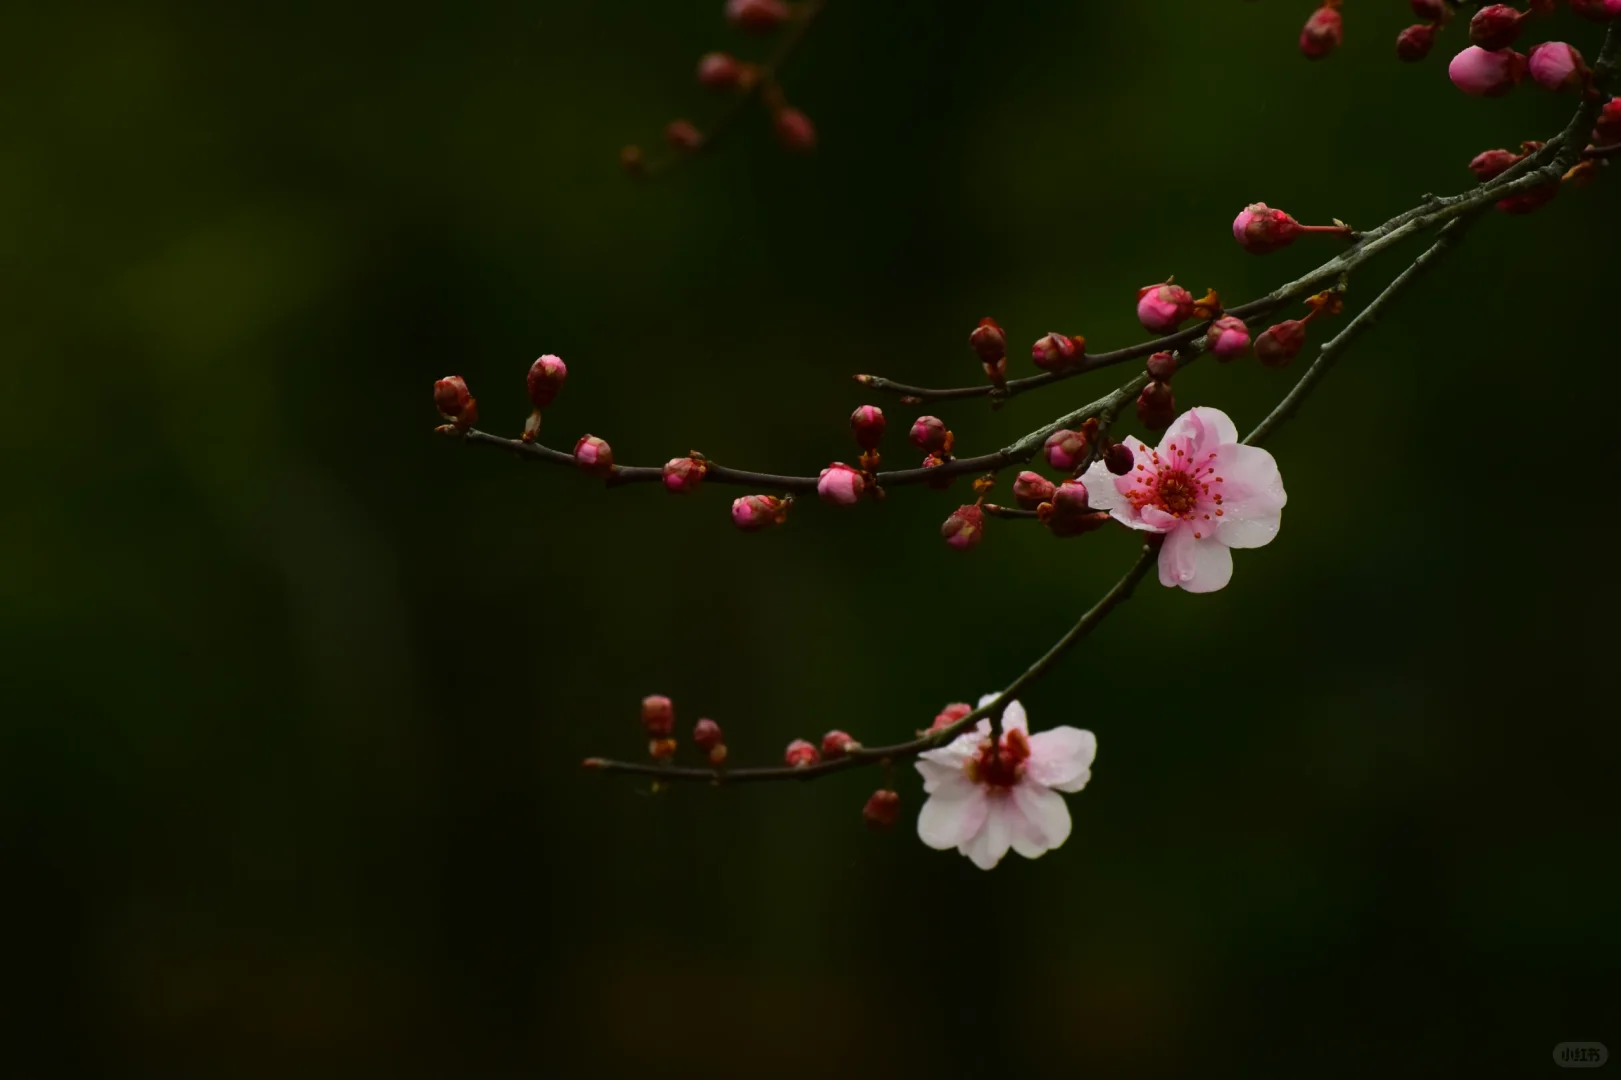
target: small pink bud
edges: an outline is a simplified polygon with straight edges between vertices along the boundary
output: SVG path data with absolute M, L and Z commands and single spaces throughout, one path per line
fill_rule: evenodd
M 1079 467 L 1086 455 L 1088 446 L 1086 438 L 1081 433 L 1066 429 L 1060 429 L 1048 437 L 1044 445 L 1044 453 L 1050 466 L 1058 472 L 1070 472 Z
M 1160 351 L 1151 355 L 1146 362 L 1146 370 L 1152 379 L 1164 381 L 1169 380 L 1174 374 L 1177 368 L 1177 361 L 1174 353 L 1167 351 Z
M 1122 476 L 1131 472 L 1135 464 L 1135 458 L 1129 447 L 1122 443 L 1118 443 L 1111 446 L 1103 457 L 1106 469 L 1115 476 Z
M 1136 402 L 1136 409 L 1139 421 L 1152 430 L 1160 430 L 1169 426 L 1176 416 L 1174 394 L 1169 383 L 1157 380 L 1148 383 L 1141 392 Z
M 877 406 L 865 405 L 857 408 L 850 417 L 850 425 L 857 444 L 864 450 L 875 450 L 879 445 L 886 428 L 886 421 L 882 410 Z
M 861 744 L 846 733 L 838 730 L 831 730 L 824 735 L 821 742 L 821 753 L 824 758 L 830 760 L 842 757 L 854 750 L 860 749 Z
M 982 318 L 970 336 L 970 344 L 983 363 L 993 365 L 1005 358 L 1006 352 L 1006 333 L 991 317 Z
M 1435 39 L 1435 29 L 1433 25 L 1415 24 L 1401 31 L 1396 40 L 1396 51 L 1399 59 L 1408 62 L 1415 62 L 1423 59 L 1431 52 Z
M 1342 19 L 1338 10 L 1325 4 L 1310 16 L 1302 29 L 1299 41 L 1299 49 L 1307 59 L 1322 59 L 1341 45 L 1343 37 Z
M 1266 329 L 1256 340 L 1254 346 L 1255 354 L 1262 365 L 1272 369 L 1286 366 L 1299 352 L 1305 343 L 1306 331 L 1304 322 L 1300 320 L 1287 320 Z
M 468 427 L 477 422 L 477 411 L 476 400 L 470 393 L 464 378 L 457 374 L 437 380 L 434 385 L 434 404 L 442 418 L 460 428 Z
M 1013 492 L 1016 502 L 1023 508 L 1033 510 L 1042 503 L 1050 500 L 1054 490 L 1054 484 L 1034 471 L 1024 471 L 1019 473 L 1013 485 Z
M 698 82 L 708 88 L 728 91 L 737 89 L 742 78 L 743 66 L 735 57 L 723 52 L 712 52 L 703 56 L 700 60 L 697 71 Z
M 673 757 L 677 750 L 677 742 L 674 738 L 655 738 L 649 741 L 649 755 L 659 761 L 667 761 Z
M 900 811 L 900 797 L 894 790 L 880 789 L 870 796 L 863 809 L 863 817 L 868 826 L 878 830 L 887 830 L 893 827 L 898 819 Z
M 1473 45 L 1456 55 L 1449 65 L 1449 77 L 1460 90 L 1473 96 L 1496 97 L 1505 94 L 1524 78 L 1527 58 L 1511 49 L 1489 51 Z
M 1605 22 L 1614 19 L 1617 15 L 1621 15 L 1621 0 L 1571 0 L 1570 7 L 1577 14 L 1592 21 Z
M 1434 22 L 1440 21 L 1448 15 L 1448 10 L 1444 0 L 1410 0 L 1410 5 L 1413 11 L 1418 17 Z
M 692 738 L 694 743 L 703 750 L 708 751 L 722 744 L 724 740 L 722 729 L 714 720 L 705 718 L 699 720 L 695 726 Z
M 664 130 L 665 141 L 674 149 L 683 153 L 689 153 L 697 150 L 704 141 L 702 133 L 687 119 L 676 119 L 667 124 Z
M 1172 332 L 1193 314 L 1194 298 L 1180 286 L 1168 282 L 1141 288 L 1138 293 L 1137 314 L 1142 325 L 1150 331 L 1164 333 Z
M 804 740 L 794 740 L 788 746 L 785 753 L 785 763 L 789 766 L 795 768 L 803 768 L 818 764 L 820 756 L 815 746 Z
M 641 701 L 641 721 L 644 728 L 650 735 L 657 737 L 665 737 L 671 734 L 674 722 L 673 703 L 669 697 L 662 695 L 649 695 Z
M 750 495 L 735 499 L 732 504 L 731 514 L 734 525 L 744 531 L 757 531 L 782 523 L 786 518 L 788 504 L 786 500 L 768 495 Z
M 1211 353 L 1221 362 L 1226 362 L 1246 355 L 1250 348 L 1250 337 L 1248 328 L 1242 319 L 1234 316 L 1223 316 L 1213 322 L 1206 336 L 1206 344 Z
M 1284 211 L 1271 208 L 1264 203 L 1254 203 L 1246 207 L 1233 222 L 1233 234 L 1238 243 L 1248 251 L 1258 254 L 1270 253 L 1290 245 L 1303 231 L 1297 221 Z
M 1561 188 L 1557 180 L 1508 197 L 1497 202 L 1495 207 L 1501 212 L 1517 215 L 1529 214 L 1544 205 L 1555 197 Z
M 1091 510 L 1088 500 L 1089 494 L 1084 482 L 1073 479 L 1065 481 L 1055 489 L 1051 502 L 1055 512 L 1064 515 L 1085 513 Z
M 932 732 L 941 730 L 956 723 L 973 711 L 973 707 L 965 703 L 953 703 L 945 707 L 936 717 L 928 730 Z
M 1091 510 L 1088 504 L 1086 486 L 1079 481 L 1067 481 L 1058 487 L 1053 500 L 1038 508 L 1038 518 L 1055 537 L 1070 537 L 1083 535 L 1103 527 L 1110 519 L 1108 512 Z
M 776 111 L 773 117 L 773 129 L 781 145 L 792 152 L 799 153 L 807 153 L 815 149 L 817 136 L 814 124 L 802 111 L 791 107 L 785 107 Z
M 911 427 L 908 438 L 912 445 L 927 453 L 948 453 L 952 444 L 952 434 L 940 418 L 925 415 L 918 418 Z
M 1493 179 L 1521 160 L 1524 155 L 1518 155 L 1502 149 L 1495 149 L 1480 153 L 1470 161 L 1469 168 L 1482 183 Z
M 610 446 L 605 440 L 591 435 L 586 435 L 579 440 L 574 449 L 574 456 L 577 466 L 588 475 L 599 477 L 607 477 L 613 470 L 613 454 Z
M 836 462 L 820 472 L 817 491 L 823 501 L 833 505 L 850 506 L 858 502 L 866 487 L 865 479 L 859 471 L 843 463 Z
M 942 525 L 941 534 L 949 547 L 958 550 L 968 550 L 978 545 L 983 538 L 983 512 L 978 505 L 964 505 L 955 510 Z
M 1033 362 L 1039 367 L 1049 371 L 1058 370 L 1074 362 L 1081 354 L 1075 340 L 1065 335 L 1054 333 L 1048 333 L 1033 344 L 1031 352 Z
M 725 18 L 735 26 L 749 33 L 763 34 L 774 30 L 789 18 L 790 12 L 784 0 L 728 0 L 725 9 Z
M 1528 66 L 1531 77 L 1544 88 L 1554 92 L 1565 90 L 1581 91 L 1588 83 L 1590 73 L 1580 52 L 1565 42 L 1544 42 L 1533 47 L 1529 54 Z
M 1612 144 L 1621 140 L 1621 97 L 1613 97 L 1602 107 L 1593 132 L 1593 142 L 1600 144 Z
M 1472 18 L 1469 27 L 1469 39 L 1472 44 L 1491 51 L 1507 48 L 1518 38 L 1524 14 L 1512 7 L 1500 3 L 1483 6 Z
M 704 462 L 689 456 L 670 460 L 663 466 L 662 481 L 666 490 L 673 494 L 686 494 L 696 489 L 703 481 L 707 468 Z
M 550 353 L 538 358 L 531 366 L 526 379 L 528 395 L 536 409 L 544 409 L 552 404 L 563 387 L 567 377 L 567 368 L 562 359 Z
M 948 488 L 954 483 L 955 477 L 951 475 L 929 477 L 924 483 L 933 490 L 944 490 Z M 936 453 L 927 456 L 922 463 L 921 467 L 925 469 L 937 469 L 947 465 L 950 459 L 944 455 Z

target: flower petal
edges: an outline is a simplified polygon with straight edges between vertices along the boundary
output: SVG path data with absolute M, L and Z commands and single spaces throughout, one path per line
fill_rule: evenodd
M 986 813 L 981 826 L 968 841 L 959 846 L 959 851 L 981 868 L 987 870 L 994 868 L 1006 854 L 1012 843 L 1013 829 L 1017 822 L 1005 796 L 993 799 L 985 798 L 982 793 L 981 800 L 986 805 Z
M 1009 701 L 1003 711 L 1003 730 L 1017 729 L 1028 731 L 1027 716 L 1021 703 L 1015 699 Z M 994 701 L 999 695 L 995 693 L 982 695 L 976 707 L 982 708 Z M 988 718 L 980 721 L 977 730 L 979 735 L 988 735 L 990 726 Z
M 1067 725 L 1030 735 L 1031 756 L 1026 763 L 1026 775 L 1036 783 L 1056 790 L 1071 792 L 1082 790 L 1090 778 L 1090 767 L 1096 758 L 1097 740 L 1092 732 Z
M 1026 782 L 1015 785 L 1012 794 L 1014 803 L 1035 834 L 1031 839 L 1044 851 L 1060 847 L 1070 835 L 1072 823 L 1068 808 L 1062 795 L 1041 785 Z
M 1232 575 L 1232 557 L 1229 548 L 1213 536 L 1206 535 L 1203 539 L 1193 541 L 1192 546 L 1194 571 L 1192 577 L 1180 583 L 1182 588 L 1192 593 L 1205 593 L 1219 590 L 1228 584 Z
M 1236 428 L 1231 419 L 1222 411 L 1211 407 L 1195 407 L 1185 412 L 1174 421 L 1162 437 L 1160 445 L 1162 452 L 1174 443 L 1182 448 L 1188 457 L 1209 453 L 1224 444 L 1235 444 L 1238 440 Z
M 1213 463 L 1222 478 L 1223 510 L 1222 524 L 1218 528 L 1229 547 L 1262 547 L 1276 532 L 1279 513 L 1288 500 L 1275 460 L 1267 451 L 1256 447 L 1236 445 L 1220 447 Z M 1259 529 L 1245 529 L 1241 523 L 1255 522 Z
M 988 801 L 982 788 L 962 776 L 940 786 L 928 799 L 919 813 L 917 826 L 919 838 L 929 847 L 939 850 L 960 847 L 981 832 L 985 821 Z
M 1192 579 L 1194 572 L 1193 549 L 1195 545 L 1190 528 L 1180 528 L 1168 533 L 1158 555 L 1159 578 L 1162 585 L 1175 588 Z
M 1109 473 L 1103 461 L 1095 461 L 1081 476 L 1082 482 L 1086 485 L 1088 493 L 1088 504 L 1096 510 L 1107 511 L 1118 518 L 1117 510 L 1122 510 L 1129 514 L 1131 512 L 1130 505 L 1124 494 L 1117 489 L 1115 476 Z

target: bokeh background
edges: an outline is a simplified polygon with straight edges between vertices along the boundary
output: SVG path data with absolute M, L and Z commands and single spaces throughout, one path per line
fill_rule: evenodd
M 736 761 L 775 761 L 787 740 L 840 726 L 872 741 L 901 738 L 945 704 L 999 687 L 1060 633 L 1132 557 L 1126 534 L 1055 543 L 1037 527 L 1003 522 L 966 558 L 939 543 L 937 525 L 965 495 L 908 489 L 849 514 L 802 504 L 787 529 L 746 537 L 729 526 L 725 488 L 677 501 L 650 487 L 616 490 L 433 436 L 432 379 L 464 373 L 492 430 L 520 430 L 528 362 L 557 351 L 572 372 L 545 437 L 607 436 L 623 462 L 657 463 L 696 446 L 721 462 L 799 473 L 854 454 L 845 425 L 861 370 L 934 385 L 979 377 L 965 334 L 991 313 L 1022 343 L 1055 328 L 1108 348 L 1136 340 L 1134 288 L 1167 275 L 1244 300 L 1316 265 L 1328 240 L 1255 259 L 1233 245 L 1227 223 L 1248 200 L 1369 226 L 1435 192 L 1465 188 L 1472 154 L 1558 131 L 1572 104 L 1527 87 L 1500 102 L 1465 99 L 1444 78 L 1458 26 L 1424 65 L 1398 65 L 1390 47 L 1407 5 L 1353 5 L 1342 52 L 1310 65 L 1294 49 L 1309 4 L 832 3 L 786 83 L 823 135 L 814 158 L 782 154 L 757 115 L 712 155 L 650 187 L 625 180 L 615 155 L 680 114 L 704 123 L 720 107 L 691 83 L 705 49 L 759 50 L 722 24 L 719 0 L 230 5 L 88 3 L 18 8 L 4 36 L 0 197 L 8 251 L 0 323 L 10 397 L 0 558 L 0 836 L 6 855 L 6 1076 L 1333 1076 L 1549 1071 L 1555 1042 L 1596 1038 L 1621 1051 L 1617 864 L 1615 299 L 1621 202 L 1613 183 L 1565 194 L 1530 219 L 1489 218 L 1358 347 L 1273 445 L 1292 497 L 1278 542 L 1239 556 L 1232 588 L 1202 597 L 1149 585 L 1025 700 L 1035 723 L 1095 729 L 1102 753 L 1062 851 L 985 874 L 914 839 L 919 785 L 903 770 L 904 825 L 886 837 L 860 826 L 874 771 L 804 786 L 667 792 L 580 770 L 585 754 L 639 755 L 636 700 L 654 691 L 725 725 Z M 999 446 L 1114 383 L 1112 371 L 988 410 L 974 401 L 941 409 L 969 453 Z M 1179 401 L 1222 406 L 1247 430 L 1296 377 L 1248 362 L 1179 375 Z M 1358 273 L 1348 300 L 1365 303 L 1417 245 Z M 1596 53 L 1598 32 L 1563 15 L 1546 29 Z M 887 399 L 893 461 L 914 410 Z

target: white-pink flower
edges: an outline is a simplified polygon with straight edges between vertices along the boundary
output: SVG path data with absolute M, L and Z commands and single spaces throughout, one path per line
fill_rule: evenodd
M 1086 786 L 1097 747 L 1093 733 L 1067 726 L 1029 735 L 1025 711 L 1017 701 L 1008 702 L 1002 718 L 1003 734 L 998 746 L 991 745 L 989 720 L 981 719 L 975 731 L 962 734 L 945 747 L 921 753 L 916 764 L 929 797 L 918 816 L 918 835 L 926 845 L 939 850 L 957 849 L 984 870 L 994 868 L 1010 848 L 1026 858 L 1035 858 L 1063 844 L 1071 832 L 1071 819 L 1061 792 L 1078 792 Z M 981 707 L 996 699 L 994 693 L 980 698 Z
M 1266 546 L 1277 534 L 1286 497 L 1276 462 L 1267 451 L 1239 443 L 1235 426 L 1227 415 L 1214 408 L 1198 407 L 1188 411 L 1171 424 L 1157 450 L 1129 436 L 1123 441 L 1134 456 L 1133 470 L 1117 478 L 1098 462 L 1083 475 L 1094 508 L 1108 511 L 1115 519 L 1132 528 L 1166 535 L 1158 557 L 1160 583 L 1198 593 L 1219 590 L 1229 582 L 1233 568 L 1229 549 Z

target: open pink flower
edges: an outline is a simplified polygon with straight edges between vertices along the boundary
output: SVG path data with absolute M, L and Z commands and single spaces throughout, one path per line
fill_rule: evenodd
M 1235 426 L 1226 414 L 1214 408 L 1197 407 L 1176 418 L 1156 450 L 1129 436 L 1122 442 L 1134 455 L 1133 469 L 1117 478 L 1097 462 L 1083 475 L 1093 508 L 1109 511 L 1112 517 L 1132 528 L 1166 535 L 1158 559 L 1160 583 L 1194 592 L 1211 592 L 1226 586 L 1233 570 L 1230 549 L 1266 546 L 1277 533 L 1286 496 L 1275 461 L 1267 451 L 1239 443 Z
M 1086 786 L 1097 747 L 1093 733 L 1067 726 L 1029 735 L 1025 711 L 1017 701 L 1010 701 L 1004 710 L 1000 746 L 991 745 L 989 720 L 981 719 L 975 731 L 962 734 L 945 747 L 922 753 L 916 763 L 929 797 L 918 817 L 918 835 L 926 845 L 939 850 L 957 849 L 982 869 L 991 870 L 1010 849 L 1029 859 L 1061 846 L 1071 832 L 1071 818 L 1061 792 L 1078 792 Z M 996 698 L 988 694 L 979 700 L 982 707 Z

